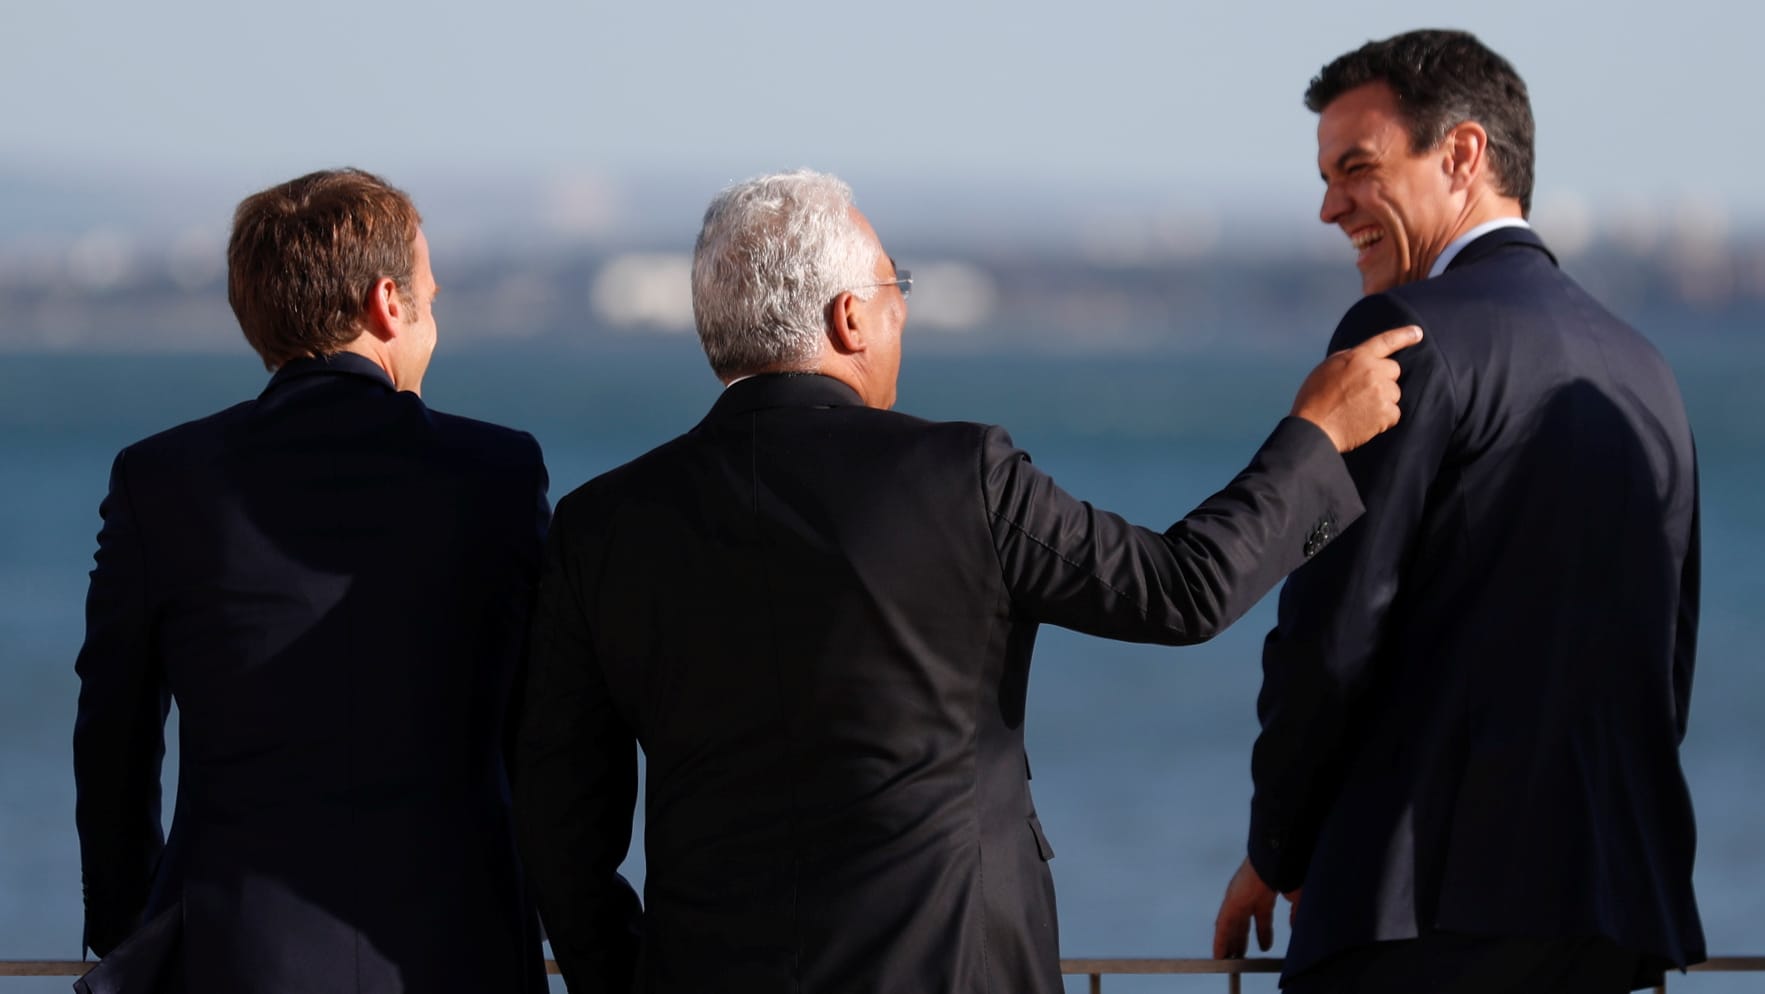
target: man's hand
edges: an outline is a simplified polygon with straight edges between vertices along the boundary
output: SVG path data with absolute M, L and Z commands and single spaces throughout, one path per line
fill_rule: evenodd
M 1273 938 L 1272 917 L 1275 901 L 1275 891 L 1263 882 L 1247 857 L 1230 880 L 1216 920 L 1213 950 L 1214 958 L 1242 958 L 1247 952 L 1248 928 L 1253 917 L 1256 924 L 1258 946 L 1264 952 L 1270 949 Z
M 1400 368 L 1390 355 L 1421 340 L 1423 331 L 1414 325 L 1382 332 L 1355 347 L 1331 354 L 1305 378 L 1293 405 L 1292 414 L 1310 421 L 1326 432 L 1340 453 L 1350 451 L 1396 424 L 1400 416 L 1398 405 L 1400 391 L 1397 384 Z

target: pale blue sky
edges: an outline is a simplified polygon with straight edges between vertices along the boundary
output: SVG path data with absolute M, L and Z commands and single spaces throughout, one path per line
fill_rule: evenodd
M 1333 3 L 981 2 L 641 2 L 331 0 L 270 4 L 231 0 L 66 4 L 5 0 L 0 20 L 0 168 L 86 177 L 125 172 L 218 186 L 229 205 L 247 190 L 320 166 L 358 163 L 423 192 L 415 178 L 671 174 L 710 192 L 722 182 L 774 168 L 810 165 L 842 173 L 860 187 L 936 188 L 942 184 L 1154 191 L 1170 202 L 1307 213 L 1316 208 L 1313 118 L 1299 103 L 1306 82 L 1323 62 L 1363 41 L 1421 25 L 1467 27 L 1511 59 L 1531 85 L 1540 128 L 1539 201 L 1601 210 L 1698 210 L 1749 224 L 1765 217 L 1765 196 L 1753 172 L 1765 145 L 1756 128 L 1755 44 L 1765 20 L 1759 6 L 1722 0 L 1564 4 L 1503 0 L 1455 5 L 1352 0 Z

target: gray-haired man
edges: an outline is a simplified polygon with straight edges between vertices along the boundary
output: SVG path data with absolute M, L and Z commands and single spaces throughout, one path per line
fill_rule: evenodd
M 1170 644 L 1199 643 L 1220 631 L 1362 511 L 1339 454 L 1396 422 L 1396 364 L 1385 356 L 1420 336 L 1405 328 L 1326 361 L 1305 383 L 1294 408 L 1235 481 L 1164 533 L 1139 528 L 1066 495 L 994 426 L 925 421 L 893 412 L 909 286 L 838 179 L 807 172 L 760 177 L 722 192 L 708 210 L 695 254 L 692 289 L 700 336 L 725 392 L 697 428 L 561 500 L 549 540 L 517 748 L 516 822 L 556 955 L 572 990 L 658 991 L 1060 991 L 1051 851 L 1028 791 L 1022 727 L 1031 645 L 1042 622 L 1113 638 Z M 639 742 L 648 759 L 646 912 L 616 870 L 629 846 Z

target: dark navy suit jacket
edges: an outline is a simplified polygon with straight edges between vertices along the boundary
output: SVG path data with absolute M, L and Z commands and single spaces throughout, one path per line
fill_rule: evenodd
M 1287 959 L 1291 975 L 1344 948 L 1436 930 L 1512 937 L 1607 937 L 1659 967 L 1702 960 L 1705 950 L 1691 883 L 1695 828 L 1679 757 L 1691 686 L 1698 604 L 1698 483 L 1691 432 L 1673 375 L 1653 346 L 1568 279 L 1532 231 L 1510 227 L 1471 242 L 1441 276 L 1364 298 L 1343 318 L 1330 347 L 1343 349 L 1393 325 L 1420 324 L 1427 338 L 1396 356 L 1404 369 L 1402 423 L 1347 458 L 1368 510 L 1362 523 L 1289 579 L 1265 650 L 1249 854 L 1261 877 L 1280 890 L 1305 887 Z
M 505 706 L 518 662 L 548 513 L 540 449 L 528 434 L 432 411 L 364 358 L 345 354 L 284 365 L 259 398 L 128 446 L 114 463 L 91 584 L 74 747 L 86 906 L 86 944 L 108 959 L 90 978 L 92 989 L 291 992 L 543 991 L 539 940 L 513 848 L 503 750 Z M 168 697 L 179 705 L 179 787 L 169 837 L 161 844 L 160 771 Z
M 762 375 L 731 385 L 697 429 L 564 497 L 547 545 L 518 756 L 516 819 L 556 956 L 572 992 L 674 992 L 849 994 L 1054 994 L 1062 989 L 1049 848 L 1030 795 L 1022 729 L 1032 647 L 1042 622 L 1119 639 L 1175 644 L 1202 641 L 1225 627 L 1361 511 L 1342 461 L 1320 429 L 1297 419 L 1285 420 L 1237 480 L 1163 533 L 1137 527 L 1065 494 L 994 426 L 932 422 L 864 406 L 849 387 L 821 375 Z M 630 840 L 639 741 L 646 755 L 646 910 L 616 873 Z

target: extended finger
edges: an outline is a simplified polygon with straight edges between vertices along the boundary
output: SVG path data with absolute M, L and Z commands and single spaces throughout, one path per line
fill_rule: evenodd
M 1217 920 L 1213 944 L 1213 954 L 1215 958 L 1241 958 L 1243 953 L 1246 933 L 1248 923 L 1241 920 L 1234 921 L 1235 916 L 1227 914 L 1223 908 Z
M 1356 352 L 1380 358 L 1386 357 L 1401 349 L 1415 344 L 1423 338 L 1423 332 L 1419 326 L 1410 325 L 1382 332 L 1368 339 L 1355 348 Z
M 1258 945 L 1261 951 L 1268 951 L 1272 945 L 1273 937 L 1272 917 L 1273 913 L 1273 899 L 1257 908 L 1255 919 Z

